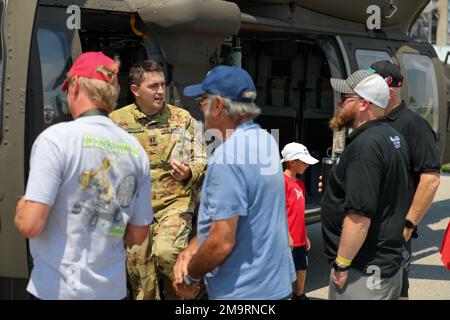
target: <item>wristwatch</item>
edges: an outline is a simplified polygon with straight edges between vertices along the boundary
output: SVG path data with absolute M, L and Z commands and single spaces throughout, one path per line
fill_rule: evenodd
M 350 266 L 344 266 L 346 267 L 338 265 L 336 261 L 335 261 L 332 266 L 335 271 L 338 272 L 345 272 L 349 270 L 350 268 Z
M 194 278 L 189 275 L 186 275 L 184 278 L 184 283 L 188 285 L 192 285 L 192 284 L 200 282 L 201 279 Z
M 409 229 L 414 230 L 418 227 L 417 226 L 409 220 L 407 218 L 405 221 L 405 227 Z

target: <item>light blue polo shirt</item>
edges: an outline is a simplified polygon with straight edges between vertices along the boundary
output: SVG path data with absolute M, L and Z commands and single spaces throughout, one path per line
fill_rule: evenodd
M 269 133 L 252 121 L 247 121 L 238 126 L 233 134 L 220 146 L 215 151 L 208 163 L 208 170 L 202 190 L 198 221 L 198 236 L 201 245 L 205 242 L 213 220 L 225 220 L 239 215 L 235 247 L 223 263 L 205 276 L 205 281 L 210 299 L 249 299 L 253 300 L 282 299 L 292 293 L 292 283 L 296 280 L 295 270 L 289 245 L 285 201 L 284 183 L 277 142 Z

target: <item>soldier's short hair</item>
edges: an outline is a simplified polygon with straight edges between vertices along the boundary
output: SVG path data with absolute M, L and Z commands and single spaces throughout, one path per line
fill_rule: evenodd
M 159 72 L 163 72 L 163 68 L 161 64 L 156 62 L 152 60 L 144 60 L 144 61 L 136 63 L 132 66 L 130 70 L 129 77 L 130 85 L 134 85 L 139 86 L 144 82 L 145 78 L 145 73 Z

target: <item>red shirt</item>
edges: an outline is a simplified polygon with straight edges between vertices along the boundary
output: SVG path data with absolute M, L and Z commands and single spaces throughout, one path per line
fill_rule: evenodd
M 305 213 L 305 187 L 303 181 L 297 179 L 295 180 L 285 175 L 284 175 L 286 198 L 286 206 L 288 225 L 289 232 L 294 242 L 294 247 L 302 246 L 306 246 L 306 236 Z

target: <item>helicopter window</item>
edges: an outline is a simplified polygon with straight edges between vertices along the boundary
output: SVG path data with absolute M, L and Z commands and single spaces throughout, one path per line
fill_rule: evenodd
M 357 49 L 355 54 L 359 69 L 367 69 L 372 63 L 383 60 L 387 60 L 392 62 L 392 60 L 390 56 L 387 52 L 383 51 Z
M 60 90 L 63 83 L 70 59 L 71 55 L 69 42 L 66 33 L 59 29 L 50 27 L 43 27 L 38 30 L 38 42 L 39 52 L 42 68 L 43 99 L 44 101 L 43 114 L 45 123 L 48 125 L 61 121 L 69 119 L 70 113 L 68 109 L 66 94 Z
M 408 90 L 408 98 L 407 102 L 410 108 L 427 120 L 433 129 L 433 130 L 437 132 L 438 124 L 438 93 L 436 77 L 432 61 L 428 56 L 410 53 L 402 54 L 402 60 L 406 70 L 406 82 Z

